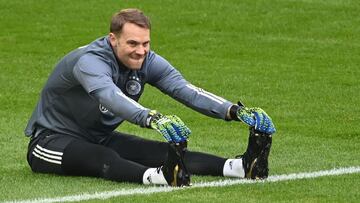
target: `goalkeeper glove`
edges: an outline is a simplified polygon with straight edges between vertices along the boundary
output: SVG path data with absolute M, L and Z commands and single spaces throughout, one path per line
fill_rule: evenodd
M 233 119 L 238 120 L 239 120 L 252 127 L 253 126 L 256 128 L 254 129 L 267 134 L 272 134 L 276 132 L 275 126 L 274 125 L 271 119 L 263 109 L 256 107 L 251 108 L 245 107 L 242 103 L 238 102 L 238 106 L 234 105 L 230 110 L 230 115 Z
M 175 115 L 166 115 L 166 116 L 156 112 L 157 111 L 152 111 L 149 113 L 148 122 L 148 127 L 154 129 L 164 136 L 163 137 L 169 142 L 172 143 L 182 143 L 187 141 L 188 137 L 191 133 L 190 129 L 188 128 L 180 118 Z

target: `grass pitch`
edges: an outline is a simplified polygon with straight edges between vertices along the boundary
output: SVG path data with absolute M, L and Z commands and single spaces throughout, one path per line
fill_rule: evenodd
M 86 44 L 99 37 L 107 34 L 109 21 L 112 14 L 121 8 L 136 7 L 142 9 L 152 19 L 152 49 L 169 60 L 192 83 L 234 102 L 240 99 L 248 106 L 259 106 L 266 110 L 275 123 L 278 130 L 274 137 L 270 160 L 271 174 L 282 174 L 321 170 L 337 167 L 360 166 L 360 81 L 360 28 L 360 4 L 355 0 L 277 0 L 211 1 L 205 0 L 191 1 L 37 1 L 0 0 L 0 109 L 0 201 L 55 197 L 85 193 L 91 193 L 126 188 L 135 188 L 140 185 L 114 182 L 94 178 L 78 177 L 65 177 L 32 173 L 26 162 L 27 139 L 23 135 L 23 130 L 38 99 L 39 93 L 54 65 L 63 55 L 75 48 Z M 263 184 L 242 185 L 218 188 L 201 188 L 148 195 L 125 196 L 104 200 L 111 202 L 221 202 L 357 202 L 360 197 L 359 174 Z M 242 153 L 246 149 L 247 129 L 243 124 L 212 119 L 190 110 L 148 85 L 140 104 L 167 114 L 177 114 L 193 131 L 189 145 L 191 150 L 199 150 L 229 157 Z M 125 123 L 119 130 L 154 139 L 162 139 L 157 133 Z M 219 177 L 193 177 L 193 182 L 223 179 Z

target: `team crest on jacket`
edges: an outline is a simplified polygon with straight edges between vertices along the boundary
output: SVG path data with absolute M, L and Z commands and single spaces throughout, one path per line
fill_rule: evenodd
M 131 77 L 130 77 L 128 81 L 127 81 L 125 85 L 126 89 L 126 92 L 130 95 L 135 96 L 133 95 L 138 95 L 140 92 L 142 87 L 141 86 L 139 78 L 138 78 L 134 76 L 133 76 Z

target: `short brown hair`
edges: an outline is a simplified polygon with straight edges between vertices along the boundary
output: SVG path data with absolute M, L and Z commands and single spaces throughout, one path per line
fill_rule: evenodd
M 111 32 L 117 35 L 121 35 L 122 29 L 125 23 L 132 23 L 137 25 L 143 28 L 151 29 L 150 19 L 146 16 L 144 14 L 141 10 L 132 8 L 128 8 L 130 9 L 125 9 L 121 10 L 113 15 L 111 20 L 110 27 L 110 32 Z

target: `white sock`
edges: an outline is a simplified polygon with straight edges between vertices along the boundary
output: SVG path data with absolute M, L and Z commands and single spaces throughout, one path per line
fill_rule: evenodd
M 158 168 L 150 168 L 145 171 L 143 177 L 143 184 L 147 185 L 150 184 L 168 185 L 167 181 L 166 180 L 160 167 Z
M 245 174 L 243 166 L 242 159 L 227 159 L 224 165 L 223 170 L 223 175 L 227 177 L 233 177 L 244 178 L 245 176 Z

